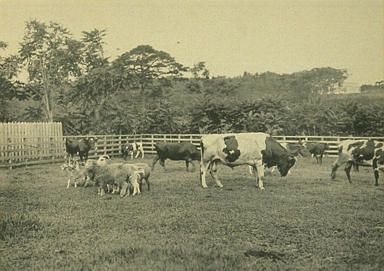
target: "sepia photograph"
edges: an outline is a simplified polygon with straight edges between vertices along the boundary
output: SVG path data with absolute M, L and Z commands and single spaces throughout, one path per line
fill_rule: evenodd
M 0 0 L 0 270 L 71 270 L 75 271 L 136 270 L 384 270 L 384 0 L 9 0 Z

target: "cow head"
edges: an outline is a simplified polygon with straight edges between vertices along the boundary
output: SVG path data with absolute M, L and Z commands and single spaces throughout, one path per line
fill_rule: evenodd
M 95 146 L 96 141 L 97 143 L 97 139 L 93 137 L 89 137 L 85 139 L 85 141 L 90 147 L 92 150 Z
M 277 167 L 282 177 L 284 177 L 288 174 L 289 170 L 293 167 L 296 161 L 295 157 L 291 155 L 288 156 L 283 158 L 277 163 Z

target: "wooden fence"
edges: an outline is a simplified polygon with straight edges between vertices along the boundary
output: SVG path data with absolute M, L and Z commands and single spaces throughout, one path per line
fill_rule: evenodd
M 62 131 L 62 124 L 59 122 L 31 123 L 17 122 L 19 123 L 0 123 L 0 166 L 9 166 L 9 167 L 28 164 L 41 163 L 54 160 L 61 157 L 64 150 Z
M 61 123 L 55 123 L 51 125 L 41 124 L 41 128 L 37 123 L 27 123 L 24 130 L 13 123 L 5 125 L 0 123 L 0 167 L 8 167 L 33 164 L 38 164 L 55 161 L 56 162 L 63 161 L 66 155 L 65 150 L 65 138 L 84 138 L 88 136 L 62 136 Z M 95 158 L 106 154 L 112 157 L 121 156 L 121 149 L 124 144 L 135 142 L 142 142 L 145 154 L 154 154 L 155 150 L 154 146 L 156 142 L 191 142 L 198 147 L 202 134 L 142 134 L 138 135 L 91 135 L 97 140 L 94 149 L 90 151 L 89 158 Z M 369 139 L 366 137 L 347 137 L 325 136 L 274 136 L 280 142 L 296 142 L 300 139 L 312 142 L 324 142 L 328 143 L 330 148 L 326 151 L 326 155 L 334 157 L 337 153 L 337 146 L 342 140 L 351 139 Z M 370 137 L 377 140 L 384 141 L 384 137 Z

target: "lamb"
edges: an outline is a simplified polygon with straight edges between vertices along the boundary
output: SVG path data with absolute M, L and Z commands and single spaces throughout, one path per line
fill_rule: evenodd
M 142 184 L 144 179 L 147 185 L 147 189 L 149 192 L 150 188 L 150 184 L 149 179 L 151 172 L 151 168 L 148 164 L 144 163 L 134 163 L 136 164 L 132 164 L 138 168 L 137 172 L 136 170 L 134 175 L 133 173 L 131 177 L 131 179 L 136 179 L 135 183 L 137 181 L 139 185 L 139 194 L 142 190 Z
M 64 163 L 61 167 L 62 170 L 67 172 L 68 173 L 68 177 L 67 188 L 67 190 L 70 186 L 71 181 L 73 180 L 75 188 L 78 184 L 78 180 L 80 180 L 84 181 L 84 186 L 87 181 L 87 178 L 86 171 L 85 167 L 80 167 L 80 163 L 77 161 L 72 162 L 74 163 Z

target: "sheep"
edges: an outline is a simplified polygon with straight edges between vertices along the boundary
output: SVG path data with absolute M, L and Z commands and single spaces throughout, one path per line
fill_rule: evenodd
M 79 179 L 84 181 L 85 184 L 87 181 L 86 169 L 84 167 L 80 167 L 80 163 L 77 161 L 73 161 L 73 163 L 64 163 L 61 167 L 62 170 L 67 172 L 68 173 L 68 177 L 67 188 L 67 190 L 70 186 L 71 181 L 73 180 L 75 188 L 76 187 L 77 187 Z
M 142 185 L 144 179 L 147 185 L 147 189 L 149 192 L 150 188 L 150 184 L 149 179 L 151 172 L 151 168 L 148 164 L 144 163 L 136 163 L 132 165 L 136 166 L 139 170 L 135 172 L 137 173 L 134 178 L 136 178 L 139 185 L 140 193 L 142 190 Z
M 131 183 L 134 189 L 139 190 L 139 184 L 134 180 L 129 180 L 129 178 L 136 169 L 137 171 L 137 167 L 133 165 L 121 163 L 108 163 L 104 165 L 100 165 L 96 162 L 90 162 L 85 165 L 87 176 L 93 179 L 98 187 L 98 194 L 102 196 L 105 194 L 105 189 L 109 186 L 114 187 L 112 193 L 120 191 L 120 195 L 121 197 L 125 196 L 128 189 L 128 196 L 129 194 L 129 184 Z

